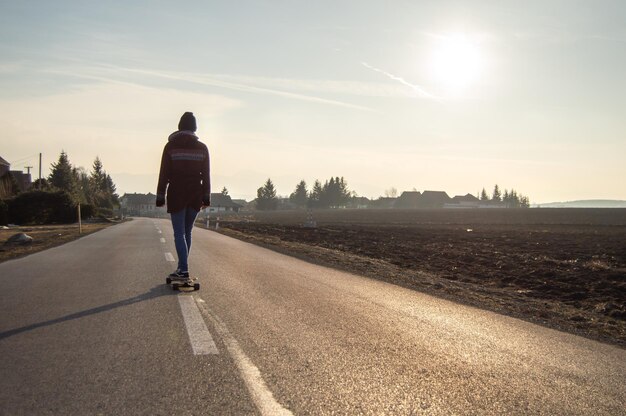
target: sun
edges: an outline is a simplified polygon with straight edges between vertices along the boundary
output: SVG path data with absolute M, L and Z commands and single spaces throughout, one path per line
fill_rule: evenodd
M 466 90 L 479 79 L 483 68 L 483 60 L 478 43 L 464 34 L 451 34 L 443 36 L 438 36 L 430 57 L 428 61 L 429 70 L 431 78 L 449 95 L 457 95 Z

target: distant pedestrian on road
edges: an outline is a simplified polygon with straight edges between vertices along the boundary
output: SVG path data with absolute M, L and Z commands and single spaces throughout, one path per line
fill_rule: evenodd
M 194 223 L 199 210 L 210 205 L 210 165 L 208 147 L 200 141 L 195 133 L 197 129 L 196 120 L 192 112 L 185 112 L 182 116 L 178 125 L 178 130 L 170 135 L 163 151 L 157 189 L 156 206 L 161 208 L 167 202 L 167 212 L 171 214 L 175 245 L 178 257 L 178 269 L 169 276 L 174 280 L 189 280 L 188 258 L 191 247 L 191 236 Z

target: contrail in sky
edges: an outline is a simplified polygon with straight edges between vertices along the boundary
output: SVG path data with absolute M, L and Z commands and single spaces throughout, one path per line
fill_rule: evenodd
M 371 108 L 351 103 L 308 95 L 290 92 L 277 89 L 260 87 L 241 83 L 224 81 L 213 77 L 200 74 L 186 73 L 178 73 L 153 70 L 147 70 L 119 67 L 111 65 L 104 66 L 99 67 L 87 68 L 96 71 L 111 73 L 126 73 L 152 76 L 161 78 L 188 82 L 202 85 L 218 87 L 238 91 L 252 93 L 278 96 L 305 101 L 354 109 L 362 111 L 373 112 L 379 112 Z M 75 70 L 69 71 L 49 69 L 45 72 L 54 73 L 60 73 L 77 77 L 121 84 L 132 85 L 143 85 L 140 83 L 135 83 L 89 74 L 81 74 Z
M 306 101 L 327 104 L 371 112 L 377 112 L 370 108 L 345 102 L 283 91 L 274 89 L 259 87 L 238 83 L 229 82 L 198 74 L 180 74 L 157 71 L 143 70 L 127 68 L 118 68 L 119 70 L 130 73 L 134 73 L 154 76 L 169 79 L 191 82 L 199 84 L 224 88 L 238 91 L 279 96 Z
M 410 83 L 402 78 L 380 69 L 372 66 L 365 62 L 361 62 L 363 66 L 369 69 L 382 74 L 393 80 L 411 88 L 414 91 L 421 97 L 424 98 L 435 99 L 439 99 L 439 97 L 433 95 L 427 92 L 421 87 L 417 85 Z

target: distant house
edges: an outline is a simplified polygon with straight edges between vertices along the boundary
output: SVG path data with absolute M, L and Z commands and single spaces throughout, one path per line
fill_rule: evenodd
M 9 198 L 14 194 L 14 189 L 15 185 L 11 174 L 10 173 L 10 165 L 7 161 L 0 157 L 0 199 Z
M 160 217 L 167 216 L 167 207 L 156 207 L 156 195 L 150 193 L 146 194 L 134 193 L 126 193 L 120 199 L 120 206 L 124 215 L 132 216 L 153 217 Z M 234 203 L 229 196 L 222 195 L 221 193 L 211 193 L 211 205 L 208 209 L 208 213 L 231 212 L 238 212 L 242 205 Z
M 211 193 L 211 205 L 208 209 L 209 213 L 220 213 L 224 212 L 233 213 L 237 213 L 243 207 L 240 204 L 233 202 L 230 196 L 219 193 Z
M 32 179 L 30 173 L 25 173 L 21 171 L 12 170 L 10 173 L 15 180 L 19 188 L 20 192 L 24 192 L 30 188 L 32 184 Z
M 5 160 L 1 157 L 0 158 L 0 177 L 4 176 L 4 175 L 10 171 L 10 163 Z
M 424 191 L 420 197 L 419 204 L 421 209 L 422 208 L 436 209 L 443 208 L 445 204 L 450 203 L 451 199 L 446 192 L 442 191 Z
M 394 207 L 400 209 L 414 209 L 421 208 L 420 204 L 421 198 L 421 193 L 417 191 L 404 191 L 396 201 Z
M 134 193 L 130 194 L 126 192 L 120 199 L 120 207 L 123 214 L 128 216 L 159 217 L 166 216 L 167 212 L 165 207 L 156 207 L 156 195 L 150 193 L 146 194 Z
M 404 191 L 395 203 L 394 208 L 401 209 L 436 209 L 443 208 L 444 206 L 452 201 L 445 191 L 425 191 L 421 193 L 417 191 Z
M 29 189 L 32 184 L 31 175 L 18 170 L 10 170 L 10 163 L 1 157 L 0 158 L 0 198 L 6 198 L 11 196 L 16 192 L 23 192 Z M 17 184 L 17 189 L 14 188 Z
M 480 200 L 476 197 L 469 193 L 463 196 L 456 196 L 452 198 L 450 202 L 445 204 L 443 208 L 478 208 L 480 204 Z
M 236 204 L 241 206 L 240 210 L 242 210 L 246 208 L 248 204 L 248 203 L 246 200 L 242 199 L 232 199 L 232 202 Z

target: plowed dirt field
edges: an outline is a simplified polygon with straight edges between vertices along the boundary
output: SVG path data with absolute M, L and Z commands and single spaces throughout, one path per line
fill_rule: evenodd
M 307 212 L 258 213 L 222 219 L 219 229 L 224 233 L 322 264 L 369 276 L 457 301 L 507 314 L 555 328 L 626 346 L 626 210 L 572 210 L 532 209 L 486 212 L 477 210 L 457 211 L 316 211 L 311 214 L 317 222 L 317 228 L 305 227 Z

